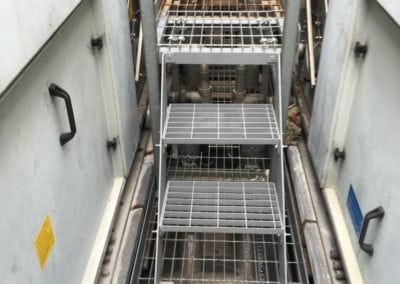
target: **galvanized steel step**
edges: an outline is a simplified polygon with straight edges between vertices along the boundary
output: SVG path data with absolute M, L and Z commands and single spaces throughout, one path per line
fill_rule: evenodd
M 163 143 L 168 144 L 257 144 L 261 145 L 272 144 L 278 144 L 281 136 L 279 130 L 273 106 L 269 104 L 170 104 L 168 107 L 166 121 L 163 133 Z
M 194 232 L 227 233 L 270 234 L 282 234 L 284 230 L 282 223 L 277 193 L 274 183 L 266 182 L 235 182 L 193 181 L 169 181 L 167 185 L 161 216 L 160 225 L 160 230 L 166 232 Z
M 282 8 L 276 5 L 270 6 L 259 5 L 251 8 L 260 11 L 230 11 L 225 9 L 230 7 L 224 7 L 224 10 L 216 11 L 212 11 L 205 7 L 196 7 L 199 11 L 182 11 L 174 10 L 173 6 L 161 12 L 157 26 L 158 40 L 160 55 L 164 53 L 175 53 L 196 54 L 207 57 L 207 55 L 222 55 L 227 54 L 231 55 L 231 60 L 236 60 L 234 55 L 247 54 L 258 54 L 260 60 L 265 60 L 265 54 L 271 54 L 279 53 L 282 45 L 283 30 L 284 22 L 284 12 Z M 214 60 L 219 60 L 219 56 L 214 56 Z M 189 5 L 185 5 L 186 9 Z

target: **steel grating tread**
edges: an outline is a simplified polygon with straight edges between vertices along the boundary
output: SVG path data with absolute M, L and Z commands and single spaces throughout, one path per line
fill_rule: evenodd
M 274 109 L 271 104 L 170 104 L 168 108 L 166 122 L 163 135 L 163 143 L 168 144 L 254 144 L 262 145 L 273 144 L 278 144 L 280 140 L 280 135 Z
M 238 51 L 248 53 L 275 53 L 280 50 L 282 44 L 284 20 L 284 10 L 280 7 L 276 6 L 268 8 L 264 6 L 265 11 L 232 11 L 226 10 L 212 11 L 207 8 L 203 10 L 193 11 L 179 11 L 171 9 L 160 12 L 157 28 L 158 40 L 158 45 L 161 53 L 166 52 L 189 52 L 233 53 Z
M 166 232 L 193 232 L 226 233 L 271 234 L 282 234 L 284 230 L 281 219 L 279 204 L 276 188 L 274 183 L 268 182 L 251 182 L 177 181 L 169 181 L 167 185 L 160 221 L 160 230 Z

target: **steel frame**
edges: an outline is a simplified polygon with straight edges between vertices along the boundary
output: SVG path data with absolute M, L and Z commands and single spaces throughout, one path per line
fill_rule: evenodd
M 162 42 L 162 36 L 170 19 L 164 19 L 159 14 L 157 29 L 157 33 L 159 49 L 159 59 L 161 63 L 161 82 L 160 129 L 164 129 L 167 109 L 167 103 L 166 99 L 168 91 L 167 76 L 166 68 L 168 63 L 185 64 L 244 65 L 270 65 L 273 71 L 273 77 L 275 84 L 275 108 L 279 131 L 282 136 L 282 128 L 285 124 L 286 119 L 284 119 L 289 98 L 288 88 L 291 70 L 289 66 L 293 61 L 295 51 L 293 47 L 287 47 L 290 42 L 294 44 L 297 36 L 295 15 L 300 9 L 299 5 L 289 5 L 284 1 L 289 10 L 287 15 L 294 18 L 289 24 L 285 23 L 284 32 L 277 36 L 273 34 L 269 38 L 279 37 L 279 40 L 268 40 L 269 36 L 265 34 L 265 39 L 244 41 L 246 33 L 240 33 L 236 40 L 231 37 L 230 41 L 221 40 L 214 45 L 203 44 L 199 46 L 190 41 L 189 44 L 184 44 L 185 39 L 177 33 L 175 38 L 167 39 L 167 44 Z M 283 227 L 285 222 L 285 197 L 283 177 L 283 145 L 281 139 L 271 160 L 271 179 L 275 182 L 282 216 Z M 212 16 L 216 13 L 203 17 L 200 23 L 203 27 L 209 24 L 222 25 L 237 25 L 243 27 L 243 25 L 254 25 L 269 24 L 271 14 L 265 14 L 263 22 L 255 22 L 250 13 L 229 14 L 230 20 L 224 24 L 224 20 L 215 21 Z M 160 149 L 159 156 L 158 212 L 161 212 L 164 201 L 167 178 L 166 173 L 167 168 L 166 149 L 167 145 L 163 142 L 162 131 L 160 131 L 159 144 Z M 165 233 L 161 232 L 158 223 L 156 242 L 155 281 L 159 284 L 162 267 L 163 237 Z M 287 283 L 285 233 L 278 235 L 279 251 L 280 283 Z M 178 17 L 189 15 L 188 22 L 181 23 L 195 25 L 198 21 L 195 13 L 184 14 L 175 14 L 173 21 Z M 281 54 L 282 42 L 284 53 L 284 73 L 281 72 Z M 283 27 L 283 19 L 277 23 L 279 27 Z M 282 78 L 284 78 L 284 92 L 282 95 Z M 172 39 L 177 44 L 170 44 Z M 224 14 L 224 11 L 220 11 L 220 15 Z M 240 19 L 243 14 L 245 19 Z M 296 0 L 292 2 L 300 2 Z
M 271 176 L 276 185 L 282 223 L 282 227 L 285 228 L 285 198 L 283 174 L 283 148 L 282 139 L 280 139 L 276 146 L 276 150 L 271 161 Z M 163 139 L 163 134 L 161 130 L 159 140 L 160 149 L 159 168 L 158 212 L 162 213 L 167 183 L 167 177 L 166 173 L 167 165 L 167 145 Z M 270 65 L 273 71 L 275 84 L 275 103 L 276 117 L 278 125 L 279 133 L 282 134 L 282 110 L 281 77 L 281 58 L 279 53 L 274 55 L 278 58 L 273 64 L 258 62 L 257 65 Z M 161 106 L 160 129 L 164 129 L 166 124 L 168 84 L 167 81 L 167 62 L 166 58 L 170 57 L 171 53 L 164 53 L 161 57 Z M 163 237 L 166 234 L 160 230 L 161 226 L 159 217 L 157 229 L 156 252 L 155 279 L 156 283 L 159 283 L 162 270 Z M 286 250 L 286 241 L 285 234 L 283 231 L 278 235 L 279 243 L 279 262 L 281 283 L 287 283 Z M 237 65 L 235 58 L 231 58 L 231 65 Z
M 255 283 L 279 284 L 279 262 L 278 258 L 279 240 L 277 236 L 269 235 L 192 233 L 183 233 L 169 232 L 163 238 L 164 246 L 161 259 L 164 267 L 161 280 L 168 282 L 177 283 Z M 196 180 L 234 180 L 239 181 L 264 180 L 268 181 L 269 158 L 250 158 L 243 156 L 238 145 L 210 145 L 204 155 L 199 156 L 199 164 L 184 168 L 180 162 L 184 158 L 169 151 L 167 171 L 169 180 L 189 181 Z M 292 203 L 293 196 L 288 194 L 286 198 L 287 208 L 286 217 L 287 259 L 288 283 L 308 283 L 307 276 L 298 228 L 296 212 Z M 133 275 L 130 283 L 148 284 L 154 283 L 155 265 L 156 261 L 154 249 L 156 238 L 157 216 L 157 201 L 155 201 L 153 209 L 149 208 L 150 223 L 142 233 L 143 237 L 140 248 L 140 254 L 137 259 Z M 249 169 L 247 165 L 253 166 L 257 164 L 259 169 Z M 232 151 L 236 151 L 235 157 L 231 155 Z M 213 153 L 218 149 L 220 154 Z M 203 168 L 198 167 L 203 163 Z M 232 163 L 236 160 L 240 163 Z M 219 161 L 218 165 L 213 163 Z

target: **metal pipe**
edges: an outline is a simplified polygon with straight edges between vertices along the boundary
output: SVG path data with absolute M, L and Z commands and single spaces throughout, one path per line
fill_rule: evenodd
M 199 70 L 199 66 L 197 65 L 185 65 L 187 64 L 183 65 L 183 80 L 185 85 L 193 89 L 195 89 L 196 88 L 198 84 Z
M 272 75 L 271 74 L 271 67 L 267 65 L 263 65 L 262 67 L 261 82 L 261 92 L 264 96 L 265 98 L 265 102 L 267 102 L 269 98 L 271 98 L 273 95 L 273 90 L 271 82 Z
M 297 47 L 297 41 L 298 27 L 301 4 L 302 1 L 298 0 L 294 0 L 292 1 L 286 1 L 285 6 L 286 11 L 284 28 L 283 35 L 282 63 L 282 129 L 285 130 L 287 125 L 287 118 L 290 95 L 292 79 L 292 75 L 295 58 Z
M 200 66 L 199 76 L 200 74 L 200 81 L 198 85 L 198 90 L 202 98 L 204 103 L 206 103 L 210 102 L 211 96 L 211 89 L 212 89 L 209 78 L 209 66 L 205 64 L 204 64 Z
M 259 66 L 255 65 L 251 65 L 247 67 L 247 71 L 246 78 L 247 89 L 249 89 L 252 91 L 257 90 L 259 87 Z
M 143 38 L 145 59 L 146 71 L 149 93 L 149 106 L 151 117 L 154 158 L 155 165 L 159 165 L 159 148 L 155 146 L 157 145 L 159 140 L 160 124 L 160 75 L 158 57 L 155 19 L 154 6 L 154 2 L 147 0 L 140 0 L 141 18 L 143 30 Z M 158 170 L 156 166 L 156 175 L 158 175 Z
M 246 79 L 247 69 L 245 65 L 239 65 L 237 66 L 236 67 L 236 77 L 235 88 L 233 91 L 235 98 L 234 96 L 234 101 L 237 102 L 241 103 L 243 100 L 246 93 Z
M 198 92 L 193 91 L 191 92 L 186 92 L 185 95 L 185 102 L 196 103 L 200 103 L 204 102 L 203 100 L 203 96 Z
M 141 23 L 140 25 L 139 36 L 138 43 L 138 47 L 136 59 L 135 74 L 135 81 L 138 82 L 140 77 L 140 70 L 142 54 L 143 40 L 143 28 Z
M 316 84 L 316 72 L 314 50 L 314 41 L 313 29 L 312 14 L 311 0 L 306 0 L 306 5 L 307 25 L 307 31 L 308 49 L 309 63 L 310 83 L 313 88 Z
M 180 71 L 180 66 L 177 64 L 173 64 L 172 67 L 172 92 L 174 92 L 179 93 L 181 88 Z
M 199 70 L 200 78 L 200 82 L 198 87 L 201 88 L 208 88 L 210 86 L 209 77 L 209 69 L 208 65 L 204 64 L 200 65 L 200 72 Z
M 180 102 L 182 97 L 181 90 L 181 85 L 180 70 L 180 66 L 176 64 L 172 64 L 172 79 L 171 90 L 168 95 L 168 102 L 171 103 L 175 103 Z
M 328 14 L 329 6 L 328 0 L 324 0 L 325 14 L 326 16 Z
M 265 95 L 261 93 L 247 93 L 245 97 L 244 98 L 241 103 L 248 104 L 254 104 L 261 103 L 265 103 L 266 99 Z

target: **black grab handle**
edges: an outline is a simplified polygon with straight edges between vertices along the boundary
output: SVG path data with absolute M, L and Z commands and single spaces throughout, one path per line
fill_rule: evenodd
M 373 255 L 374 249 L 372 244 L 368 244 L 364 242 L 368 230 L 369 222 L 373 219 L 382 219 L 384 216 L 385 212 L 382 206 L 380 206 L 368 212 L 365 216 L 363 221 L 359 239 L 359 244 L 361 249 L 371 256 Z
M 49 86 L 49 90 L 50 96 L 55 97 L 59 97 L 63 99 L 64 99 L 71 131 L 69 132 L 62 133 L 60 136 L 60 144 L 63 145 L 70 141 L 75 136 L 76 132 L 76 127 L 74 115 L 70 96 L 67 92 L 55 84 L 53 83 Z

